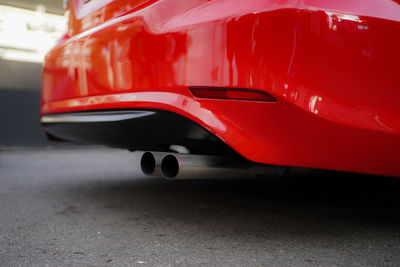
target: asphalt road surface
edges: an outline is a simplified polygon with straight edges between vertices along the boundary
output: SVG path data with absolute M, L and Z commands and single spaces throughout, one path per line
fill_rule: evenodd
M 0 151 L 0 266 L 79 266 L 84 265 L 119 266 L 123 265 L 138 266 L 347 266 L 400 266 L 400 180 L 341 173 L 322 173 L 268 180 L 234 181 L 166 181 L 160 178 L 143 177 L 138 168 L 139 154 L 118 150 L 98 149 L 75 150 Z

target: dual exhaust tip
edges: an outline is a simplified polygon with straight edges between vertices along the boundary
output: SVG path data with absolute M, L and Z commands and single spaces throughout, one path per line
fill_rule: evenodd
M 140 166 L 144 174 L 152 176 L 161 176 L 167 179 L 191 179 L 237 179 L 254 178 L 260 176 L 280 177 L 287 173 L 288 168 L 284 167 L 260 164 L 248 161 L 242 158 L 234 157 L 213 156 L 205 155 L 178 154 L 163 152 L 145 152 L 141 158 Z
M 140 164 L 142 170 L 144 174 L 154 176 L 162 176 L 167 179 L 173 179 L 178 175 L 179 171 L 179 164 L 178 160 L 175 155 L 160 152 L 156 153 L 150 152 L 145 152 L 142 156 Z

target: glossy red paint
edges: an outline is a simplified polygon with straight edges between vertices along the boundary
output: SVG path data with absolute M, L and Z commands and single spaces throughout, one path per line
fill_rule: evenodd
M 46 55 L 43 77 L 42 114 L 101 109 L 130 108 L 143 108 L 169 110 L 187 117 L 208 129 L 249 160 L 271 164 L 320 168 L 400 176 L 400 3 L 389 0 L 349 0 L 345 1 L 311 0 L 306 1 L 274 0 L 235 1 L 229 0 L 135 0 L 103 1 L 93 0 L 85 7 L 80 0 L 74 0 L 70 8 L 68 36 Z M 194 98 L 189 89 L 196 86 L 240 88 L 261 90 L 274 97 L 277 102 L 264 102 Z

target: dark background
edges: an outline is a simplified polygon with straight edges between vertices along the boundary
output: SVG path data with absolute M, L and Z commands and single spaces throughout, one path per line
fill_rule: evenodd
M 39 120 L 40 104 L 40 97 L 41 79 L 42 65 L 37 63 L 8 61 L 4 60 L 0 60 L 0 123 L 1 127 L 0 136 L 0 147 L 30 147 L 45 146 L 49 145 L 41 129 Z

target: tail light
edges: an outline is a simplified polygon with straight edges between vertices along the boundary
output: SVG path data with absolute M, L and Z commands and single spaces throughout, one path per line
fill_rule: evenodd
M 191 87 L 190 90 L 193 95 L 198 98 L 217 99 L 243 100 L 256 101 L 263 101 L 270 102 L 277 101 L 272 96 L 268 94 L 263 91 L 251 89 L 231 88 L 224 88 L 202 87 Z

